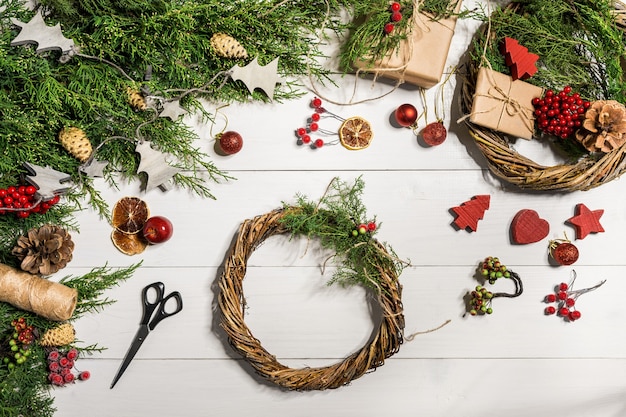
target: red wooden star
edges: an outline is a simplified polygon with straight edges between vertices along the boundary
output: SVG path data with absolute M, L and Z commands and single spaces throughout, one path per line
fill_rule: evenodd
M 604 210 L 602 209 L 590 211 L 583 203 L 576 205 L 576 215 L 567 220 L 576 228 L 576 239 L 584 239 L 589 233 L 605 232 L 599 221 L 600 217 L 604 214 Z

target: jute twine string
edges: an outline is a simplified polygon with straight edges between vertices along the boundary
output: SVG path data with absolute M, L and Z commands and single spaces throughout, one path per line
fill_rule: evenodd
M 380 267 L 381 280 L 377 280 L 377 300 L 382 312 L 380 323 L 367 344 L 340 362 L 326 367 L 302 368 L 296 369 L 290 368 L 280 363 L 275 356 L 268 352 L 254 336 L 244 321 L 245 299 L 243 292 L 243 280 L 245 276 L 247 261 L 256 248 L 270 237 L 289 233 L 282 225 L 281 220 L 289 210 L 297 210 L 297 207 L 286 207 L 244 221 L 240 226 L 236 239 L 225 260 L 224 271 L 219 280 L 218 306 L 221 313 L 220 323 L 228 337 L 229 343 L 253 368 L 256 372 L 267 380 L 283 388 L 302 391 L 331 389 L 340 387 L 376 368 L 383 365 L 385 360 L 397 352 L 403 342 L 404 319 L 400 285 L 395 271 L 386 267 Z M 374 241 L 380 251 L 386 251 L 383 245 Z
M 518 153 L 509 146 L 509 138 L 505 135 L 490 129 L 475 125 L 466 118 L 464 120 L 472 137 L 487 161 L 489 170 L 497 177 L 506 182 L 526 190 L 567 192 L 589 190 L 618 178 L 626 171 L 626 144 L 607 153 L 598 155 L 590 155 L 568 164 L 560 164 L 553 166 L 546 166 L 538 163 Z M 478 71 L 485 62 L 468 62 L 468 73 L 463 82 L 460 98 L 461 113 L 467 114 L 471 111 Z M 493 41 L 488 22 L 479 30 L 478 34 L 487 35 L 488 41 Z M 508 8 L 515 12 L 521 12 L 520 5 L 508 4 Z M 624 7 L 620 1 L 615 4 L 623 11 Z
M 34 313 L 40 316 L 53 321 L 63 321 L 71 318 L 77 303 L 77 290 L 66 286 L 11 267 L 0 263 L 0 301 L 8 303 L 17 308 Z

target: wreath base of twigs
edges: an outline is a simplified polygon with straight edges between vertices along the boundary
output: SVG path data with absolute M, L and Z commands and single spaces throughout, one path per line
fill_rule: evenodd
M 490 171 L 498 178 L 523 190 L 568 192 L 589 190 L 618 178 L 626 171 L 626 144 L 607 153 L 600 155 L 588 155 L 573 162 L 548 166 L 538 163 L 520 154 L 510 147 L 510 138 L 505 134 L 472 123 L 465 117 L 465 123 L 469 129 L 469 133 L 486 159 Z M 468 74 L 464 78 L 461 89 L 460 100 L 462 114 L 470 114 L 475 91 L 477 76 L 481 63 L 476 60 L 467 63 Z M 487 36 L 488 24 L 484 24 L 478 31 L 476 36 Z M 624 5 L 616 0 L 616 11 L 623 11 Z M 510 3 L 507 7 L 515 11 L 519 5 Z
M 375 331 L 367 344 L 340 362 L 329 366 L 293 369 L 281 364 L 274 355 L 268 352 L 254 336 L 244 321 L 245 300 L 243 292 L 243 282 L 246 272 L 248 259 L 257 247 L 270 237 L 289 233 L 282 225 L 280 220 L 291 207 L 285 207 L 244 221 L 240 226 L 235 240 L 225 260 L 224 271 L 219 280 L 218 306 L 221 313 L 220 325 L 227 334 L 230 345 L 253 367 L 254 371 L 269 381 L 283 388 L 300 391 L 332 389 L 341 387 L 384 364 L 384 360 L 397 353 L 403 341 L 404 319 L 400 285 L 395 271 L 383 269 L 381 273 L 380 292 L 376 294 L 382 314 L 379 326 Z M 386 248 L 374 241 L 384 252 Z

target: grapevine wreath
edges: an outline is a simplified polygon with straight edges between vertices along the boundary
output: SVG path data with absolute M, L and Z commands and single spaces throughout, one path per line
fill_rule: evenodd
M 623 76 L 624 49 L 623 2 L 612 0 L 520 0 L 510 2 L 507 6 L 477 12 L 484 23 L 478 31 L 468 52 L 467 75 L 463 82 L 461 97 L 461 109 L 464 114 L 489 112 L 490 108 L 471 109 L 478 95 L 476 91 L 479 70 L 486 68 L 507 75 L 513 74 L 502 50 L 505 41 L 513 39 L 537 57 L 535 73 L 523 81 L 541 88 L 544 92 L 532 104 L 528 123 L 533 139 L 549 141 L 555 150 L 566 155 L 568 162 L 547 167 L 518 153 L 512 146 L 512 137 L 497 129 L 474 123 L 468 118 L 464 118 L 471 136 L 487 160 L 490 171 L 499 178 L 522 189 L 533 190 L 564 191 L 588 190 L 618 178 L 626 169 L 626 145 L 622 139 L 626 139 L 624 109 L 626 82 Z M 560 94 L 587 102 L 580 124 L 562 135 L 546 132 L 547 122 L 542 127 L 539 123 L 542 110 L 539 100 Z M 502 99 L 509 114 L 521 112 L 513 96 Z M 613 120 L 603 126 L 596 120 L 610 113 Z M 615 136 L 618 140 L 609 142 Z
M 288 205 L 245 221 L 241 224 L 235 241 L 226 257 L 223 273 L 219 280 L 218 306 L 221 312 L 221 326 L 225 331 L 231 345 L 254 369 L 257 373 L 273 383 L 290 390 L 321 390 L 340 387 L 382 365 L 385 360 L 397 352 L 403 341 L 404 319 L 401 297 L 401 286 L 397 278 L 406 264 L 397 258 L 391 248 L 371 237 L 376 231 L 376 221 L 364 222 L 366 218 L 365 210 L 359 199 L 364 184 L 359 177 L 351 187 L 335 178 L 331 183 L 327 192 L 319 202 L 312 202 L 300 196 L 296 205 Z M 342 284 L 362 284 L 375 293 L 382 312 L 380 323 L 367 344 L 340 362 L 326 367 L 292 369 L 278 362 L 275 356 L 268 352 L 255 337 L 244 321 L 245 301 L 243 286 L 247 261 L 257 247 L 270 237 L 285 234 L 317 239 L 324 248 L 334 250 L 338 268 L 330 281 Z

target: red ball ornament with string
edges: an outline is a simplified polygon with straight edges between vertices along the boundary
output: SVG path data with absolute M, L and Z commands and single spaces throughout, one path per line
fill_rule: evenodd
M 403 127 L 409 127 L 415 123 L 418 117 L 418 112 L 416 108 L 412 104 L 406 103 L 401 105 L 396 109 L 394 114 L 396 122 Z
M 218 135 L 217 139 L 217 143 L 221 152 L 226 155 L 230 155 L 238 153 L 243 147 L 243 141 L 242 137 L 239 133 L 232 131 L 227 131 Z
M 436 146 L 442 144 L 446 140 L 447 136 L 447 131 L 442 121 L 438 121 L 426 125 L 422 132 L 422 137 L 425 143 L 430 146 Z

